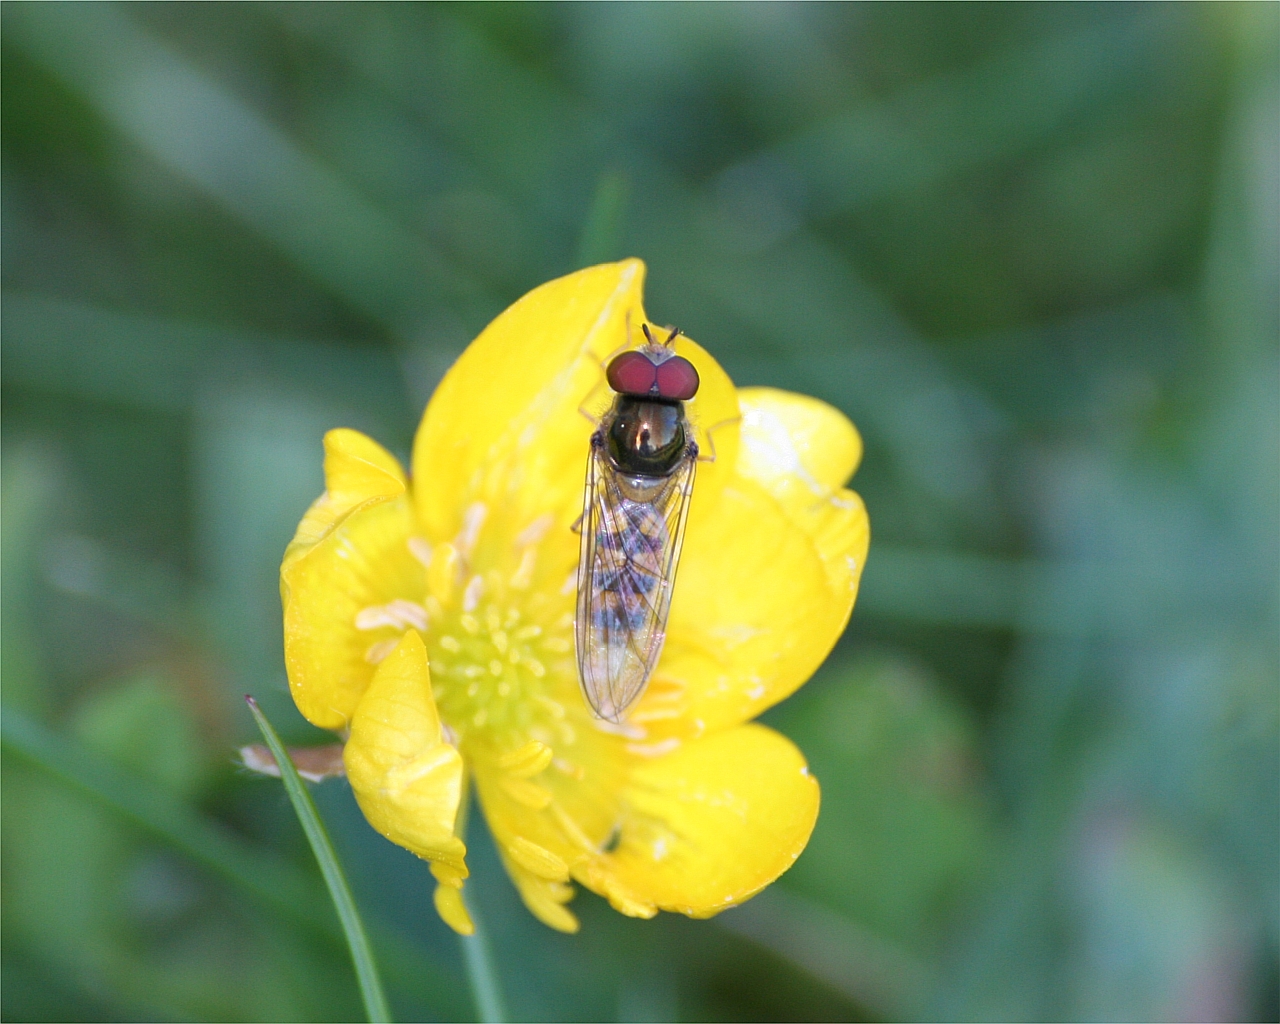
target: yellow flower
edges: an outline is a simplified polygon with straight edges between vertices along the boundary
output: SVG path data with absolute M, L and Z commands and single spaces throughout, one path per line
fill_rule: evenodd
M 737 389 L 706 351 L 682 336 L 676 346 L 701 374 L 701 390 L 686 407 L 702 451 L 715 456 L 699 466 L 664 650 L 647 692 L 621 727 L 594 718 L 580 695 L 573 646 L 573 609 L 579 540 L 572 530 L 581 510 L 591 423 L 611 401 L 602 366 L 615 351 L 641 343 L 643 263 L 631 260 L 586 269 L 537 288 L 499 316 L 464 353 L 436 390 L 416 436 L 410 483 L 397 461 L 374 441 L 349 429 L 325 437 L 326 492 L 309 509 L 284 557 L 281 574 L 288 676 L 296 705 L 313 724 L 348 735 L 343 759 L 359 805 L 378 832 L 431 862 L 440 916 L 461 933 L 472 929 L 460 892 L 468 872 L 456 818 L 470 777 L 506 867 L 530 910 L 553 929 L 575 932 L 578 921 L 565 906 L 577 882 L 604 896 L 623 914 L 650 918 L 660 909 L 705 918 L 749 898 L 784 872 L 804 848 L 816 819 L 820 792 L 800 753 L 785 736 L 748 721 L 801 686 L 826 656 L 848 620 L 870 536 L 864 506 L 844 485 L 861 456 L 861 439 L 843 415 L 817 400 L 765 388 Z

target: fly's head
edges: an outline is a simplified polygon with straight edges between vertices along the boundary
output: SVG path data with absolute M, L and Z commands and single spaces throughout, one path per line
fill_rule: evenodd
M 618 394 L 603 426 L 609 460 L 618 471 L 634 476 L 665 477 L 673 472 L 685 456 L 687 445 L 686 423 L 682 402 L 694 397 L 699 387 L 699 377 L 692 363 L 675 353 L 672 345 L 679 332 L 674 328 L 665 343 L 656 342 L 647 325 L 641 326 L 649 343 L 639 349 L 624 352 L 612 360 L 607 369 L 608 384 Z

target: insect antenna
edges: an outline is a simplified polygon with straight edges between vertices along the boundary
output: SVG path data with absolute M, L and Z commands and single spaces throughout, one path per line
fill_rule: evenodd
M 682 333 L 680 328 L 676 327 L 670 328 L 670 333 L 664 341 L 658 341 L 654 336 L 647 323 L 642 323 L 641 327 L 648 343 L 646 347 L 653 353 L 656 361 L 664 361 L 674 355 L 673 344 L 675 339 Z

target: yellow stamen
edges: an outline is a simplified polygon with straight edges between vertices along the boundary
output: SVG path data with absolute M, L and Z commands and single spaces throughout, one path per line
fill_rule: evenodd
M 418 536 L 411 536 L 406 543 L 411 554 L 424 568 L 429 568 L 432 560 L 432 546 L 425 538 Z
M 568 866 L 563 859 L 553 852 L 542 847 L 521 836 L 516 836 L 507 845 L 507 852 L 516 863 L 540 878 L 553 881 L 568 882 L 569 876 Z
M 503 789 L 510 797 L 523 805 L 535 810 L 542 810 L 550 803 L 552 798 L 550 792 L 533 782 L 510 775 L 500 777 L 500 783 Z
M 448 605 L 459 573 L 461 559 L 458 550 L 452 544 L 442 543 L 436 548 L 427 575 L 428 591 L 443 605 Z
M 498 763 L 500 768 L 513 775 L 524 778 L 532 777 L 545 769 L 550 763 L 553 757 L 552 749 L 538 740 L 533 740 L 521 747 L 500 756 Z

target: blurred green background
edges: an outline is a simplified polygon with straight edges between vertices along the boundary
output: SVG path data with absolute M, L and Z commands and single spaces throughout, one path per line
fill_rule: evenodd
M 626 920 L 583 892 L 579 936 L 552 934 L 522 909 L 478 820 L 471 827 L 473 894 L 488 924 L 512 1015 L 527 1020 L 1005 1019 L 1274 1020 L 1280 1015 L 1280 660 L 1277 5 L 77 5 L 6 3 L 3 8 L 3 1017 L 8 1020 L 349 1020 L 361 1013 L 354 978 L 313 861 L 279 784 L 234 768 L 233 747 L 257 738 L 239 695 L 251 690 L 292 742 L 318 738 L 291 708 L 282 669 L 277 564 L 300 514 L 321 489 L 321 433 L 352 425 L 406 456 L 421 408 L 446 367 L 487 321 L 527 289 L 585 264 L 637 254 L 649 263 L 648 311 L 707 345 L 740 383 L 777 385 L 824 397 L 856 420 L 868 452 L 854 483 L 869 505 L 875 540 L 850 630 L 814 681 L 766 717 L 806 751 L 823 786 L 823 809 L 810 848 L 777 886 L 711 922 Z M 400 1019 L 466 1019 L 474 1014 L 456 938 L 435 918 L 426 868 L 367 827 L 341 780 L 314 787 L 371 927 Z

